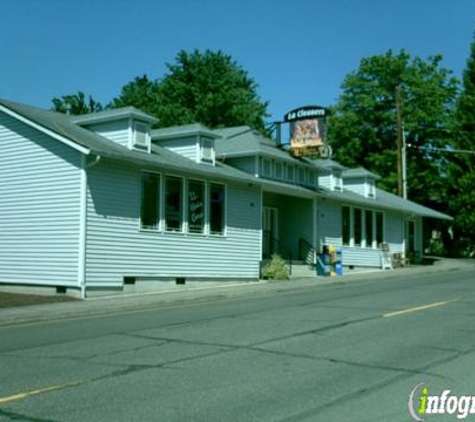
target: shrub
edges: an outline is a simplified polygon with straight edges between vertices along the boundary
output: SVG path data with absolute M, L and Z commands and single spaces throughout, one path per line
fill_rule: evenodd
M 289 271 L 284 260 L 278 254 L 273 254 L 270 261 L 262 268 L 262 276 L 264 279 L 277 280 L 289 280 Z

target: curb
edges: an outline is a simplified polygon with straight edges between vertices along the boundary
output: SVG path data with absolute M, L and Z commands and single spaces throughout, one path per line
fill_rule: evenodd
M 422 276 L 437 272 L 455 272 L 465 269 L 475 269 L 475 263 L 465 263 L 449 262 L 431 267 L 411 267 L 394 270 L 363 272 L 345 275 L 341 277 L 297 278 L 286 281 L 277 281 L 273 282 L 263 281 L 250 283 L 190 288 L 186 290 L 173 290 L 126 294 L 113 296 L 95 297 L 83 301 L 61 302 L 20 307 L 5 308 L 0 311 L 0 328 L 6 328 L 29 324 L 59 321 L 92 317 L 109 316 L 119 313 L 131 313 L 145 311 L 160 307 L 166 308 L 188 304 L 193 302 L 197 304 L 217 300 L 243 298 L 256 295 L 292 293 L 301 290 L 332 286 L 340 286 L 366 280 L 379 280 L 383 282 L 406 275 Z

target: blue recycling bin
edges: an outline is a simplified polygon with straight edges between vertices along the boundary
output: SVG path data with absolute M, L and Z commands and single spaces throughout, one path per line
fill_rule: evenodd
M 341 247 L 340 247 L 336 249 L 336 256 L 335 269 L 335 273 L 340 276 L 344 275 L 343 274 L 343 251 Z

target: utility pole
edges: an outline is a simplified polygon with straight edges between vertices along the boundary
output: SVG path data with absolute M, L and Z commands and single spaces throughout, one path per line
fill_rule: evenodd
M 396 129 L 397 133 L 397 165 L 398 187 L 398 195 L 404 197 L 403 169 L 403 160 L 402 156 L 404 131 L 403 124 L 402 98 L 401 87 L 399 84 L 396 88 L 396 111 L 397 125 Z

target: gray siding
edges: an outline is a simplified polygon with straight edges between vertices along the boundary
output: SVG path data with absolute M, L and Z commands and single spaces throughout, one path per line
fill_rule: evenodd
M 179 138 L 167 140 L 154 141 L 155 143 L 185 157 L 190 159 L 194 161 L 198 161 L 198 141 L 196 136 L 191 137 Z
M 317 209 L 318 223 L 317 238 L 319 241 L 317 247 L 324 245 L 342 246 L 341 204 L 333 203 L 325 201 L 319 201 Z M 381 267 L 381 255 L 379 249 L 357 247 L 343 246 L 343 264 L 346 266 L 351 265 L 356 266 Z M 404 219 L 402 214 L 386 212 L 384 212 L 385 217 L 383 238 L 389 245 L 391 252 L 402 252 L 403 248 L 403 225 Z
M 139 179 L 140 169 L 102 161 L 98 165 L 88 170 L 87 262 L 86 279 L 89 286 L 110 285 L 122 285 L 124 276 L 148 277 L 249 278 L 258 278 L 261 255 L 261 223 L 260 188 L 251 188 L 246 185 L 227 185 L 227 237 L 172 233 L 139 231 L 140 185 Z
M 117 121 L 101 123 L 91 125 L 87 126 L 88 129 L 97 133 L 105 137 L 126 147 L 128 147 L 131 134 L 129 119 L 123 119 Z
M 385 223 L 384 221 L 385 232 L 384 240 L 388 245 L 391 253 L 404 252 L 403 242 L 404 238 L 405 226 L 405 219 L 402 213 L 398 213 L 385 211 Z
M 0 282 L 33 284 L 77 286 L 78 282 L 79 215 L 80 203 L 80 153 L 56 140 L 0 112 Z
M 329 244 L 327 245 L 342 246 L 342 235 L 341 212 L 341 205 L 322 200 L 318 202 L 317 209 L 318 227 L 317 234 L 317 238 L 320 239 L 320 245 Z
M 300 259 L 299 254 L 299 239 L 303 239 L 313 245 L 313 202 L 312 200 L 293 197 L 271 193 L 264 193 L 264 206 L 269 207 L 273 207 L 278 209 L 278 223 L 279 227 L 278 240 L 282 251 L 280 252 L 286 255 L 291 254 L 293 259 Z
M 234 158 L 230 158 L 226 160 L 226 163 L 234 167 L 239 169 L 252 175 L 255 175 L 257 172 L 256 165 L 256 161 L 255 157 L 238 157 Z

